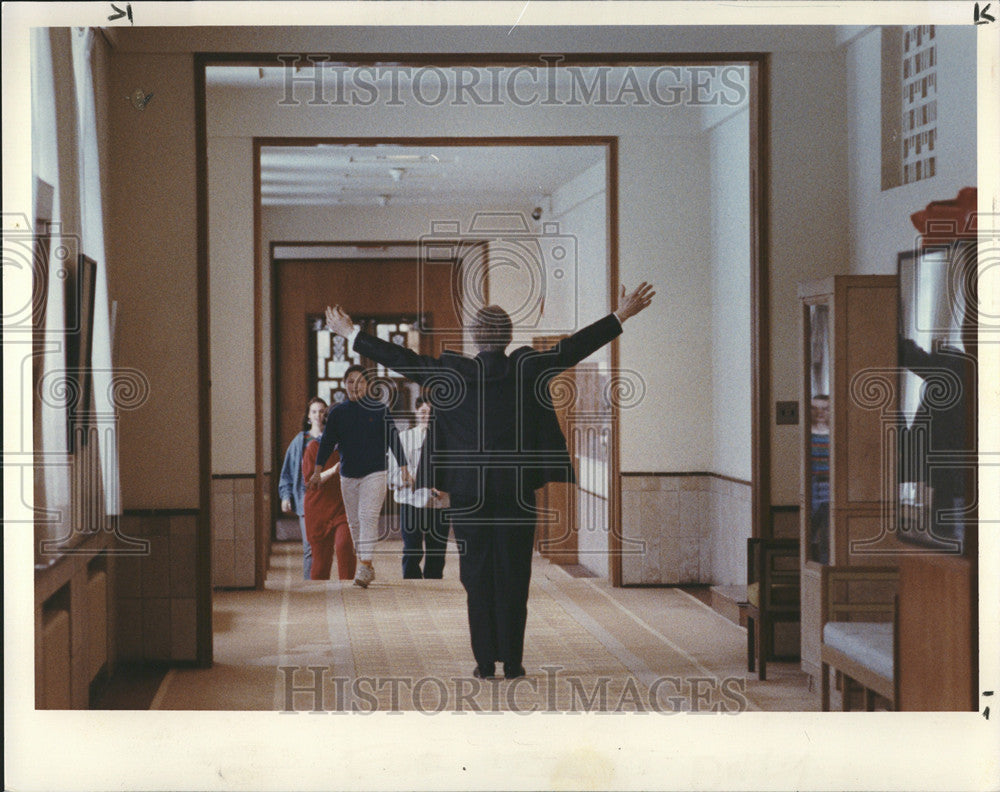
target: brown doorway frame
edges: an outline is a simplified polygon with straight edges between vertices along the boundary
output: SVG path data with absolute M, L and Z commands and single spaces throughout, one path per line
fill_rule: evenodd
M 770 55 L 765 52 L 715 52 L 593 53 L 569 53 L 560 56 L 560 66 L 681 66 L 742 63 L 750 67 L 749 109 L 751 318 L 752 536 L 767 535 L 771 497 L 770 466 L 771 444 L 770 398 L 771 390 L 769 283 Z M 193 72 L 195 107 L 195 153 L 197 220 L 197 276 L 199 407 L 199 494 L 197 588 L 197 656 L 200 666 L 213 663 L 210 500 L 211 446 L 209 258 L 208 153 L 206 68 L 210 65 L 272 66 L 283 53 L 241 52 L 194 52 Z M 388 62 L 407 66 L 462 65 L 473 67 L 535 65 L 545 62 L 545 53 L 355 53 L 327 52 L 328 60 L 368 66 Z M 617 172 L 609 185 L 609 264 L 617 279 Z M 259 158 L 255 158 L 254 258 L 255 292 L 260 289 L 261 247 L 260 235 Z M 262 442 L 258 431 L 255 446 L 255 472 L 262 471 Z M 259 299 L 255 306 L 254 350 L 260 350 Z M 612 565 L 611 584 L 621 585 L 620 558 Z M 609 519 L 620 529 L 620 500 Z M 255 361 L 255 392 L 260 388 L 259 355 Z M 620 460 L 617 432 L 613 436 L 613 460 Z M 618 366 L 618 343 L 612 343 L 612 366 Z M 481 138 L 487 145 L 498 138 Z M 311 53 L 300 53 L 305 60 Z
M 286 146 L 387 145 L 443 148 L 447 147 L 542 146 L 603 148 L 607 196 L 606 222 L 607 226 L 608 298 L 613 307 L 618 279 L 617 192 L 618 176 L 617 163 L 619 139 L 615 136 L 506 136 L 502 137 L 257 137 L 253 138 L 254 176 L 254 213 L 255 267 L 254 271 L 255 415 L 256 426 L 261 426 L 263 417 L 263 322 L 262 311 L 263 257 L 260 212 L 260 152 L 262 148 Z M 274 324 L 272 320 L 271 359 L 271 424 L 270 451 L 266 448 L 262 432 L 255 434 L 256 481 L 255 492 L 256 588 L 263 588 L 270 541 L 274 483 L 273 459 L 280 443 L 276 437 L 274 345 Z M 614 585 L 620 585 L 620 506 L 618 499 L 620 461 L 618 444 L 614 439 L 609 474 L 610 497 L 608 505 L 609 557 L 616 560 L 609 564 Z M 271 264 L 272 311 L 273 315 L 275 249 L 279 247 L 417 247 L 419 243 L 413 240 L 394 241 L 374 240 L 274 241 L 268 241 Z M 611 346 L 611 366 L 614 371 L 618 366 L 618 345 L 616 340 Z M 270 485 L 265 483 L 263 463 L 270 458 L 272 472 Z M 613 438 L 617 437 L 618 409 L 613 407 Z M 463 240 L 471 244 L 485 244 L 484 240 Z
M 278 478 L 273 471 L 282 469 L 284 441 L 280 433 L 279 417 L 282 406 L 278 387 L 278 355 L 280 336 L 279 323 L 273 320 L 280 312 L 279 278 L 281 265 L 307 260 L 318 264 L 331 266 L 369 262 L 401 262 L 414 263 L 418 260 L 420 243 L 411 241 L 393 240 L 300 241 L 296 240 L 270 240 L 268 246 L 271 327 L 270 340 L 270 370 L 269 385 L 271 393 L 270 410 L 271 429 L 270 436 L 271 449 L 270 462 L 272 473 L 269 483 L 265 484 L 263 475 L 258 477 L 259 487 L 268 495 L 263 504 L 263 522 L 259 527 L 256 551 L 257 577 L 257 589 L 262 587 L 274 534 L 274 526 L 279 515 Z M 352 256 L 335 255 L 304 258 L 275 253 L 281 248 L 321 249 L 326 248 L 337 253 L 349 248 L 358 250 L 390 248 L 412 249 L 412 253 L 404 256 L 384 257 L 366 257 L 363 252 Z M 461 243 L 470 249 L 476 248 L 483 251 L 480 260 L 489 260 L 485 240 L 467 238 L 462 240 L 442 239 L 444 245 Z M 255 389 L 258 403 L 262 402 L 260 384 L 263 380 L 262 375 Z M 262 350 L 256 349 L 256 360 L 262 360 Z M 484 293 L 488 294 L 488 282 Z

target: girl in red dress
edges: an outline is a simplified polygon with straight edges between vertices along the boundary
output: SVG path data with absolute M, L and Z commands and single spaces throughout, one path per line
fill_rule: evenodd
M 341 493 L 339 478 L 339 455 L 335 450 L 327 461 L 321 473 L 319 486 L 305 490 L 305 518 L 306 533 L 312 553 L 311 580 L 329 580 L 334 553 L 337 559 L 339 580 L 353 580 L 356 569 L 356 556 Z M 312 479 L 320 443 L 315 439 L 309 442 L 303 454 L 302 473 L 305 481 Z

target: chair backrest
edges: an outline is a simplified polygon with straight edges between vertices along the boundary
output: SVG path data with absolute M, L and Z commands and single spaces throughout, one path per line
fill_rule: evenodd
M 800 608 L 800 561 L 798 540 L 790 539 L 772 539 L 750 538 L 748 542 L 748 584 L 759 584 L 759 608 L 774 612 L 798 612 Z
M 898 590 L 899 573 L 897 567 L 855 566 L 823 566 L 821 572 L 822 624 L 832 621 L 854 621 L 885 622 L 894 621 L 895 600 Z

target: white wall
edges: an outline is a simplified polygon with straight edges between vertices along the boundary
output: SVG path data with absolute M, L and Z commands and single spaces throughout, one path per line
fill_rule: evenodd
M 210 292 L 210 332 L 212 431 L 212 474 L 244 473 L 253 471 L 254 438 L 253 425 L 254 361 L 253 326 L 253 226 L 246 228 L 244 214 L 237 209 L 245 203 L 233 197 L 253 195 L 253 171 L 244 165 L 252 159 L 253 141 L 247 137 L 209 138 L 208 145 L 209 196 L 209 254 L 211 263 Z
M 629 322 L 620 340 L 620 366 L 641 373 L 646 383 L 647 398 L 621 415 L 621 471 L 705 471 L 709 468 L 711 451 L 709 424 L 711 420 L 711 287 L 709 267 L 710 243 L 706 220 L 710 215 L 706 175 L 709 171 L 708 137 L 662 140 L 653 135 L 622 143 L 619 189 L 619 219 L 620 281 L 630 287 L 646 280 L 658 289 L 652 308 Z
M 746 481 L 751 481 L 751 428 L 752 414 L 750 277 L 749 174 L 749 114 L 746 108 L 711 129 L 711 238 L 712 337 L 711 350 L 712 384 L 712 454 L 709 471 Z
M 576 297 L 572 304 L 559 307 L 563 321 L 575 320 L 578 326 L 584 326 L 610 311 L 609 284 L 607 270 L 608 249 L 607 220 L 607 169 L 604 162 L 599 162 L 565 184 L 552 195 L 551 219 L 559 223 L 560 231 L 575 239 L 577 252 L 575 279 L 577 284 Z M 579 562 L 604 578 L 608 576 L 607 502 L 578 489 L 577 532 Z M 583 457 L 577 472 L 581 487 L 597 492 L 606 491 L 609 473 L 607 466 Z M 605 347 L 588 357 L 587 362 L 610 366 L 610 347 Z M 546 313 L 557 307 L 546 302 Z
M 845 68 L 843 52 L 776 52 L 771 60 L 770 155 L 770 193 L 768 290 L 770 323 L 771 403 L 768 408 L 771 429 L 771 499 L 773 504 L 797 504 L 799 500 L 799 426 L 775 426 L 774 401 L 799 399 L 800 385 L 800 306 L 796 285 L 801 281 L 847 272 L 849 241 L 847 186 L 848 182 Z M 860 112 L 878 116 L 878 105 L 856 109 Z
M 547 219 L 557 222 L 561 233 L 571 236 L 576 244 L 575 270 L 573 276 L 576 285 L 574 302 L 559 307 L 561 315 L 551 316 L 557 308 L 555 300 L 549 299 L 546 304 L 546 313 L 552 325 L 583 326 L 610 312 L 610 304 L 608 274 L 607 169 L 605 161 L 593 165 L 561 186 L 551 197 L 551 212 Z M 604 348 L 588 360 L 610 360 L 608 349 Z
M 113 113 L 114 127 L 129 163 L 150 161 L 169 184 L 173 174 L 194 174 L 194 146 L 189 140 L 194 118 L 190 53 L 199 51 L 483 52 L 662 52 L 667 41 L 672 50 L 690 52 L 769 52 L 769 245 L 768 264 L 773 399 L 798 397 L 798 280 L 843 271 L 849 237 L 847 176 L 846 67 L 844 54 L 836 51 L 835 29 L 809 26 L 764 27 L 694 26 L 627 28 L 553 28 L 522 26 L 512 32 L 509 28 L 160 28 L 108 29 L 116 47 L 114 83 L 124 96 L 138 84 L 157 86 L 157 98 L 145 112 L 149 118 L 161 98 L 169 98 L 170 122 L 137 135 L 130 107 Z M 151 181 L 121 178 L 116 186 L 115 217 L 122 231 L 120 249 L 138 251 L 150 271 L 171 271 L 171 262 L 183 262 L 175 277 L 189 292 L 177 300 L 192 331 L 164 327 L 156 304 L 140 303 L 158 337 L 194 363 L 193 273 L 187 266 L 195 248 L 194 185 L 177 186 L 170 198 L 183 212 L 172 211 L 169 236 L 161 224 L 142 221 L 159 199 Z M 133 431 L 127 444 L 137 480 L 150 481 L 162 466 L 161 453 L 170 461 L 171 506 L 187 506 L 198 471 L 191 462 L 196 457 L 197 417 L 189 410 L 181 427 L 172 412 L 161 442 Z M 432 134 L 467 135 L 470 126 L 455 119 L 445 124 L 436 112 L 401 119 L 375 119 L 369 112 L 348 119 L 341 108 L 318 108 L 313 111 L 320 134 L 414 134 L 416 129 L 430 129 Z M 670 249 L 673 240 L 661 231 L 651 243 L 632 233 L 638 210 L 629 210 L 619 221 L 622 240 L 634 240 L 622 249 L 620 276 L 627 284 L 649 276 L 668 284 L 675 273 L 650 265 L 648 254 Z M 798 437 L 795 427 L 772 429 L 772 497 L 775 503 L 796 503 L 798 494 Z M 210 135 L 229 135 L 218 113 L 224 111 L 243 134 L 294 134 L 281 126 L 290 114 L 271 105 L 259 118 L 241 106 L 216 111 Z M 655 332 L 631 328 L 621 346 L 621 365 L 645 371 L 658 367 L 663 357 L 653 343 Z M 623 463 L 626 469 L 653 465 L 668 470 L 670 461 L 643 453 L 642 421 L 623 420 Z M 614 108 L 588 125 L 586 132 L 614 134 L 625 126 L 638 136 L 644 129 L 630 108 Z M 565 134 L 557 116 L 538 107 L 531 120 L 537 134 Z M 620 176 L 624 188 L 637 179 L 645 163 L 623 148 Z M 487 121 L 490 134 L 501 134 L 516 126 L 513 112 L 505 108 Z M 231 196 L 243 228 L 252 229 L 250 195 Z M 172 372 L 193 395 L 197 378 L 193 365 L 175 365 Z M 677 300 L 667 295 L 656 305 L 665 317 L 677 316 Z M 851 114 L 878 116 L 877 104 L 851 108 Z M 239 394 L 234 409 L 250 410 L 252 394 Z M 652 136 L 663 132 L 654 121 L 647 131 Z M 658 195 L 647 206 L 658 207 Z
M 210 472 L 199 469 L 198 251 L 195 166 L 194 93 L 190 57 L 182 54 L 113 53 L 107 93 L 113 155 L 110 161 L 111 197 L 107 209 L 110 230 L 107 237 L 110 299 L 120 302 L 116 343 L 119 365 L 140 369 L 149 382 L 149 398 L 140 408 L 121 412 L 120 425 L 122 508 L 127 509 L 184 509 L 198 507 L 200 481 Z M 142 86 L 156 98 L 141 112 L 123 98 Z
M 650 399 L 622 416 L 622 469 L 705 470 L 711 460 L 705 431 L 710 421 L 709 337 L 706 307 L 710 301 L 709 275 L 704 265 L 710 250 L 704 229 L 709 210 L 703 176 L 707 172 L 708 152 L 705 139 L 682 137 L 676 133 L 698 133 L 699 108 L 577 107 L 484 108 L 442 106 L 428 109 L 408 103 L 405 107 L 279 106 L 283 89 L 210 88 L 207 133 L 221 147 L 226 139 L 259 136 L 371 136 L 435 136 L 445 128 L 451 136 L 511 135 L 516 136 L 618 135 L 620 273 L 622 282 L 633 285 L 644 279 L 664 286 L 655 309 L 630 324 L 621 344 L 621 366 L 644 373 Z M 396 240 L 427 228 L 425 217 L 374 213 L 369 209 L 317 210 L 281 232 L 290 236 L 294 228 L 314 240 L 318 231 L 326 238 L 359 238 L 359 232 Z M 229 223 L 246 235 L 252 227 L 252 195 L 248 192 L 226 195 Z M 251 415 L 253 392 L 243 392 L 237 383 L 213 382 L 213 389 L 226 389 L 229 409 Z M 581 324 L 598 317 L 608 305 L 602 298 L 600 305 L 582 307 Z M 266 210 L 264 239 L 271 238 L 268 228 L 282 213 L 277 207 Z M 253 163 L 234 153 L 227 163 L 250 172 Z M 213 447 L 226 440 L 213 429 Z M 252 471 L 253 460 L 247 456 L 242 473 Z M 238 332 L 250 339 L 252 322 Z M 252 305 L 245 305 L 246 318 L 252 320 Z M 649 432 L 649 424 L 663 429 Z
M 974 27 L 936 26 L 938 133 L 936 145 L 936 173 L 934 177 L 881 192 L 881 115 L 869 108 L 879 108 L 881 99 L 881 34 L 879 28 L 871 28 L 846 46 L 847 72 L 849 164 L 849 204 L 851 232 L 847 251 L 850 272 L 860 274 L 897 274 L 897 253 L 913 249 L 917 232 L 908 217 L 931 201 L 954 198 L 962 187 L 977 186 L 977 154 L 976 137 L 977 99 L 976 88 L 977 60 Z

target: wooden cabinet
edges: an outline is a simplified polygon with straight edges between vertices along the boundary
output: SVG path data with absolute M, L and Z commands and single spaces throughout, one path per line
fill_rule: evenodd
M 902 556 L 899 563 L 900 577 L 898 619 L 898 692 L 897 709 L 907 711 L 975 711 L 978 704 L 978 645 L 977 566 L 974 556 L 923 554 Z
M 803 670 L 818 678 L 820 668 L 821 570 L 824 565 L 893 565 L 900 545 L 891 527 L 895 453 L 886 419 L 894 407 L 897 358 L 897 276 L 838 276 L 801 284 L 803 361 L 801 440 L 800 544 L 801 548 L 801 653 Z
M 114 668 L 116 630 L 113 603 L 113 585 L 115 577 L 114 557 L 110 550 L 111 541 L 108 534 L 101 532 L 82 542 L 47 568 L 35 570 L 35 709 L 85 709 L 90 705 L 92 683 L 103 672 L 112 673 Z

